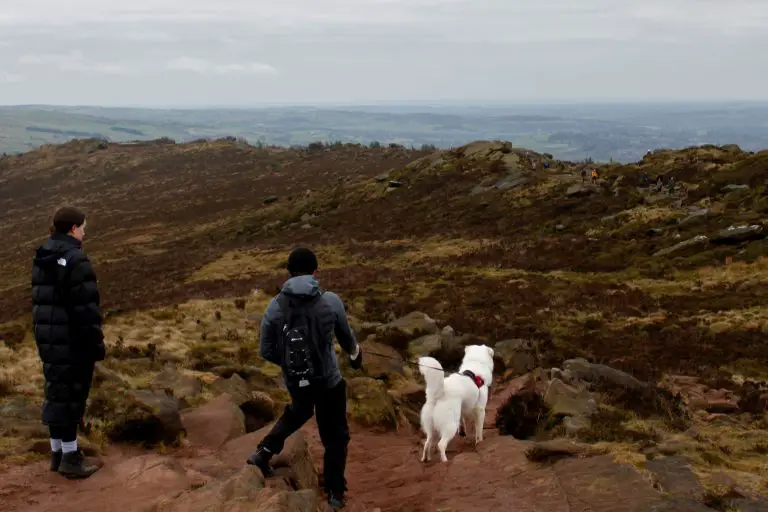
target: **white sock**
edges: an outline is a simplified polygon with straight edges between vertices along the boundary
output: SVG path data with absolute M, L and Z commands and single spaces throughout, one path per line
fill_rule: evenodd
M 51 450 L 54 452 L 61 451 L 62 449 L 62 441 L 59 439 L 50 439 L 51 446 Z
M 77 446 L 77 440 L 73 440 L 75 441 L 67 442 L 62 442 L 62 445 L 63 453 L 69 453 L 77 451 L 78 447 Z

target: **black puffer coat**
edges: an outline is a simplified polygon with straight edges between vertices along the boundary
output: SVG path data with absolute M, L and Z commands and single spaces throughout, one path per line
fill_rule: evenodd
M 80 423 L 84 413 L 93 375 L 95 361 L 103 360 L 105 356 L 102 328 L 102 317 L 96 277 L 90 262 L 82 249 L 81 242 L 70 236 L 57 234 L 50 237 L 35 253 L 32 275 L 32 290 L 34 334 L 45 377 L 45 398 L 42 410 L 42 422 L 48 425 L 71 425 Z

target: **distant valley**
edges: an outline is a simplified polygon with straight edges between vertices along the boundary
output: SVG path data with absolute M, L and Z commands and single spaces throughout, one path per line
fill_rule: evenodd
M 313 141 L 395 144 L 417 147 L 428 146 L 443 148 L 455 147 L 477 139 L 503 139 L 559 159 L 631 162 L 639 160 L 648 150 L 687 147 L 708 144 L 737 144 L 746 150 L 755 150 L 768 145 L 768 104 L 743 104 L 572 105 L 456 106 L 283 107 L 230 109 L 162 109 L 30 106 L 0 107 L 0 153 L 12 154 L 28 151 L 45 144 L 59 143 L 78 138 L 101 138 L 116 142 L 169 138 L 179 142 L 230 136 L 278 146 L 305 145 Z

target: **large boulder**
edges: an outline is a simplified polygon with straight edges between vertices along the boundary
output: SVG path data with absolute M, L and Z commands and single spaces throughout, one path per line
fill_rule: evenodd
M 154 506 L 156 512 L 206 511 L 210 510 L 225 511 L 242 510 L 238 507 L 252 504 L 264 489 L 264 477 L 259 469 L 253 467 L 245 467 L 228 478 L 215 480 L 197 489 L 185 492 L 180 495 L 161 498 Z
M 300 430 L 288 438 L 281 453 L 272 459 L 274 474 L 266 478 L 258 468 L 244 464 L 246 460 L 269 431 L 270 426 L 258 431 L 230 440 L 217 452 L 221 462 L 212 467 L 208 467 L 208 473 L 215 475 L 200 485 L 188 485 L 185 492 L 169 493 L 155 503 L 154 510 L 158 512 L 206 512 L 212 510 L 230 512 L 244 512 L 254 510 L 273 512 L 313 512 L 318 509 L 319 502 L 317 469 L 313 462 L 305 434 Z
M 433 356 L 442 349 L 442 338 L 440 334 L 430 334 L 418 338 L 408 343 L 407 351 L 410 358 L 415 358 L 413 359 L 424 356 Z
M 226 395 L 230 397 L 233 403 L 241 409 L 245 416 L 246 433 L 258 430 L 274 419 L 277 414 L 279 406 L 271 396 L 263 391 L 253 391 L 249 383 L 241 377 L 239 373 L 232 373 L 228 378 L 221 377 L 211 383 L 210 390 L 215 395 Z
M 572 377 L 592 383 L 598 383 L 603 382 L 618 386 L 635 389 L 642 389 L 648 386 L 633 376 L 621 371 L 602 364 L 591 363 L 581 358 L 564 361 L 563 367 Z
M 736 413 L 740 411 L 739 402 L 739 396 L 727 389 L 712 389 L 701 383 L 697 377 L 676 375 L 670 375 L 661 380 L 660 385 L 675 395 L 680 395 L 690 411 L 704 411 L 715 414 Z
M 438 327 L 436 321 L 424 313 L 416 311 L 408 314 L 389 323 L 382 325 L 377 328 L 378 332 L 383 333 L 389 331 L 396 331 L 404 335 L 412 338 L 427 334 L 434 334 L 438 332 Z
M 404 381 L 401 385 L 396 388 L 389 390 L 396 411 L 399 417 L 403 418 L 407 423 L 415 427 L 420 427 L 420 412 L 426 398 L 425 389 L 424 385 L 411 381 Z
M 132 390 L 115 399 L 112 403 L 115 409 L 111 411 L 109 425 L 107 429 L 107 437 L 114 442 L 138 443 L 147 446 L 151 446 L 161 443 L 168 445 L 175 445 L 184 431 L 179 409 L 179 401 L 163 392 L 148 390 Z
M 766 237 L 767 233 L 762 225 L 757 224 L 751 225 L 731 226 L 718 232 L 712 239 L 713 244 L 729 245 L 730 244 L 739 244 L 745 241 L 762 239 Z
M 184 373 L 180 370 L 170 367 L 166 367 L 152 379 L 152 388 L 156 390 L 166 391 L 166 393 L 171 394 L 182 402 L 186 402 L 199 396 L 203 390 L 203 380 L 196 376 Z
M 270 422 L 275 419 L 279 412 L 279 403 L 269 395 L 262 391 L 251 391 L 249 400 L 241 404 L 240 407 L 245 416 L 245 422 L 246 432 L 252 432 L 260 429 Z
M 39 402 L 35 403 L 27 398 L 20 396 L 15 396 L 0 403 L 0 437 L 7 439 L 17 436 L 27 438 L 32 438 L 39 437 L 44 439 L 48 439 L 48 430 L 46 426 L 41 423 L 41 411 Z
M 573 184 L 567 189 L 565 193 L 567 197 L 581 197 L 588 196 L 599 191 L 599 189 L 597 186 L 590 184 Z
M 510 375 L 517 376 L 525 374 L 536 368 L 537 362 L 537 344 L 534 340 L 520 339 L 511 339 L 497 342 L 493 347 L 494 351 L 495 359 L 501 363 L 499 370 L 504 372 Z
M 318 486 L 318 478 L 317 469 L 313 461 L 306 435 L 303 431 L 299 430 L 287 439 L 282 451 L 272 459 L 272 465 L 276 474 L 274 478 L 278 480 L 286 479 L 290 483 L 290 487 L 297 490 L 310 489 L 315 490 Z M 240 469 L 255 450 L 257 446 L 269 432 L 272 424 L 260 430 L 230 441 L 225 444 L 219 452 L 222 460 L 232 469 Z
M 527 439 L 533 437 L 539 432 L 541 423 L 550 416 L 550 410 L 542 397 L 546 390 L 549 383 L 534 372 L 511 380 L 506 386 L 495 398 L 486 411 L 486 416 L 494 422 L 490 425 L 486 424 L 486 427 L 492 426 L 496 427 L 501 435 L 513 436 L 518 439 Z M 495 408 L 493 404 L 498 404 Z
M 228 441 L 246 434 L 245 423 L 245 417 L 242 411 L 232 400 L 228 394 L 223 394 L 199 408 L 186 411 L 182 415 L 182 423 L 186 431 L 186 439 L 193 445 L 218 449 Z
M 678 243 L 672 246 L 660 250 L 653 254 L 654 257 L 670 256 L 675 255 L 680 255 L 686 253 L 693 253 L 699 251 L 704 248 L 709 244 L 709 238 L 703 235 L 698 235 L 690 239 Z
M 364 361 L 362 371 L 371 378 L 392 380 L 394 376 L 401 376 L 405 374 L 405 366 L 404 361 L 399 352 L 392 347 L 369 339 L 362 344 L 362 348 Z
M 571 416 L 587 418 L 597 412 L 597 404 L 590 392 L 585 389 L 579 389 L 564 383 L 559 379 L 554 379 L 551 382 L 544 396 L 544 400 L 550 409 L 552 414 L 558 416 Z
M 392 398 L 389 394 L 384 383 L 375 379 L 364 377 L 358 377 L 348 380 L 348 411 L 351 420 L 360 425 L 367 427 L 381 427 L 389 429 L 396 427 L 396 415 Z
M 228 378 L 220 378 L 214 381 L 210 386 L 211 391 L 216 395 L 227 394 L 231 397 L 235 404 L 239 406 L 248 401 L 251 397 L 250 390 L 248 384 L 238 373 L 234 373 Z

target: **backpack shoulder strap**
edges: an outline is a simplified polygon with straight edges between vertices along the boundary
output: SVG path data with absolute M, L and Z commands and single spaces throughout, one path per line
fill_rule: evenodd
M 283 315 L 283 325 L 290 325 L 292 317 L 292 304 L 290 299 L 285 293 L 281 292 L 276 296 L 276 300 L 281 311 Z

